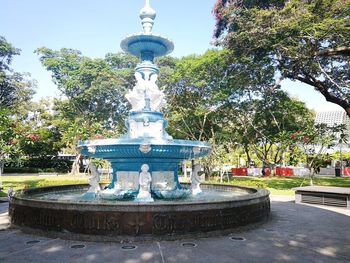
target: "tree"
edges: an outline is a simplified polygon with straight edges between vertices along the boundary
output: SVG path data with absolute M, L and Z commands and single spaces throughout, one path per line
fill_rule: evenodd
M 1 56 L 0 65 L 0 70 L 3 72 L 10 69 L 9 65 L 10 65 L 12 61 L 14 56 L 20 54 L 20 50 L 19 49 L 14 47 L 11 43 L 7 42 L 5 38 L 2 36 L 0 36 L 0 58 Z
M 245 88 L 250 87 L 251 81 L 244 81 L 248 78 L 246 72 L 242 74 L 241 68 L 230 61 L 230 53 L 226 50 L 209 50 L 201 56 L 191 55 L 183 58 L 177 61 L 175 68 L 165 87 L 168 103 L 167 114 L 172 124 L 169 129 L 176 137 L 198 140 L 209 140 L 216 131 L 222 131 L 221 124 L 227 120 L 224 112 L 234 101 L 239 101 Z
M 266 89 L 261 92 L 259 96 L 252 97 L 240 103 L 236 108 L 234 114 L 240 125 L 236 125 L 231 129 L 240 136 L 237 136 L 239 144 L 243 146 L 247 155 L 247 159 L 250 160 L 250 152 L 253 152 L 261 162 L 270 165 L 281 164 L 284 160 L 285 154 L 295 145 L 291 139 L 290 135 L 300 130 L 303 130 L 313 126 L 314 118 L 314 114 L 306 107 L 305 103 L 291 98 L 284 92 L 278 89 Z
M 19 55 L 20 54 L 20 50 L 12 46 L 4 37 L 0 36 L 0 176 L 3 169 L 4 159 L 19 152 L 19 140 L 20 134 L 16 132 L 16 119 L 14 115 L 19 112 L 23 105 L 28 103 L 34 93 L 35 81 L 29 79 L 27 74 L 23 74 L 13 71 L 10 66 L 14 56 Z
M 111 53 L 107 54 L 104 59 L 94 59 L 83 56 L 80 51 L 71 49 L 63 49 L 56 51 L 46 48 L 40 48 L 35 51 L 39 56 L 43 66 L 52 73 L 52 78 L 65 98 L 55 100 L 55 110 L 58 114 L 53 122 L 61 133 L 64 147 L 67 152 L 78 154 L 72 171 L 78 171 L 78 165 L 80 156 L 77 152 L 76 147 L 78 140 L 91 139 L 97 137 L 108 137 L 117 136 L 125 131 L 125 126 L 124 121 L 130 107 L 124 96 L 128 89 L 130 89 L 135 85 L 134 70 L 139 60 L 135 57 L 124 53 L 119 53 L 115 54 Z M 160 67 L 166 69 L 165 76 L 170 74 L 170 68 L 174 63 L 172 58 L 168 57 L 159 59 Z M 161 82 L 166 78 L 160 77 Z
M 82 116 L 91 124 L 95 122 L 103 123 L 106 128 L 111 128 L 122 129 L 122 125 L 128 108 L 128 104 L 124 97 L 124 94 L 129 83 L 130 73 L 126 73 L 124 68 L 114 70 L 111 55 L 105 59 L 93 59 L 82 56 L 80 51 L 69 49 L 63 49 L 56 51 L 46 48 L 41 48 L 35 51 L 40 55 L 40 59 L 43 65 L 47 70 L 51 71 L 53 80 L 67 100 L 57 101 L 57 107 L 64 113 L 66 118 L 74 120 L 77 115 Z
M 104 59 L 93 59 L 83 56 L 79 50 L 63 49 L 56 51 L 46 48 L 40 48 L 35 51 L 40 56 L 40 60 L 45 68 L 52 73 L 52 79 L 62 93 L 68 99 L 56 101 L 56 109 L 68 119 L 74 120 L 77 115 L 86 119 L 87 123 L 91 125 L 96 122 L 101 123 L 103 127 L 121 132 L 124 131 L 124 120 L 129 109 L 129 105 L 124 96 L 128 89 L 130 89 L 135 85 L 134 70 L 138 61 L 136 57 L 123 53 L 119 53 L 115 54 L 111 53 L 107 54 Z M 170 57 L 159 59 L 161 68 L 169 68 L 173 63 Z
M 302 82 L 312 86 L 326 98 L 326 100 L 337 104 L 343 108 L 350 117 L 350 28 L 349 23 L 350 7 L 350 0 L 340 0 L 336 1 L 330 0 L 265 0 L 261 1 L 253 0 L 218 0 L 213 10 L 217 21 L 215 35 L 218 44 L 230 49 L 236 58 L 242 61 L 248 59 L 260 64 L 264 67 L 275 66 L 276 76 Z
M 132 68 L 136 65 L 134 59 L 129 56 L 121 54 L 108 54 L 105 59 L 93 59 L 83 56 L 79 50 L 63 49 L 56 51 L 46 48 L 41 48 L 36 50 L 44 67 L 52 73 L 52 79 L 66 99 L 55 100 L 55 110 L 58 112 L 55 124 L 61 132 L 62 137 L 65 142 L 65 147 L 69 152 L 78 154 L 72 170 L 74 172 L 79 171 L 78 167 L 80 156 L 75 148 L 79 139 L 88 139 L 93 138 L 94 134 L 101 133 L 101 129 L 107 129 L 114 130 L 114 134 L 120 134 L 124 129 L 124 121 L 129 105 L 124 97 L 127 87 L 132 85 Z
M 35 129 L 27 129 L 21 136 L 20 143 L 20 147 L 22 152 L 25 156 L 32 157 L 44 158 L 48 156 L 56 156 L 61 148 L 57 147 L 61 145 L 57 142 L 59 142 L 60 136 L 55 129 L 50 129 L 47 127 L 43 127 Z
M 345 141 L 346 134 L 345 136 L 346 126 L 342 125 L 327 126 L 326 124 L 317 124 L 307 128 L 291 134 L 291 139 L 295 141 L 303 150 L 307 156 L 307 164 L 310 171 L 310 180 L 311 186 L 313 183 L 313 177 L 320 164 L 322 163 L 322 157 L 326 152 L 326 150 L 338 144 L 340 139 Z
M 34 80 L 29 79 L 30 74 L 23 74 L 13 71 L 10 67 L 13 57 L 20 54 L 20 50 L 12 46 L 4 37 L 0 36 L 0 108 L 10 108 L 14 110 L 20 105 L 27 102 L 31 99 L 34 94 L 34 88 L 37 86 Z
M 19 141 L 20 135 L 16 130 L 16 124 L 10 117 L 10 113 L 9 109 L 4 108 L 0 108 L 0 177 L 3 171 L 4 162 L 5 158 L 7 158 L 18 153 L 19 149 Z M 0 187 L 1 185 L 1 179 L 0 181 Z
M 302 127 L 313 124 L 313 116 L 303 103 L 288 97 L 280 88 L 274 77 L 274 71 L 272 67 L 267 67 L 262 70 L 259 64 L 245 59 L 245 64 L 232 57 L 232 53 L 228 50 L 210 50 L 199 56 L 188 56 L 178 60 L 176 66 L 166 90 L 169 102 L 167 115 L 170 123 L 169 132 L 175 137 L 187 139 L 208 141 L 212 146 L 212 156 L 204 160 L 207 176 L 211 173 L 213 167 L 222 165 L 227 155 L 239 146 L 243 148 L 249 161 L 253 155 L 258 157 L 261 162 L 272 164 L 281 162 L 281 158 L 292 143 L 287 139 L 289 134 L 298 130 Z
M 252 91 L 261 87 L 254 85 L 256 78 L 261 77 L 260 73 L 249 75 L 254 72 L 254 67 L 242 69 L 242 64 L 232 63 L 229 50 L 210 50 L 202 55 L 198 56 L 193 55 L 185 57 L 177 61 L 175 69 L 165 88 L 168 102 L 167 115 L 170 123 L 169 131 L 174 137 L 187 139 L 208 141 L 212 147 L 212 155 L 203 161 L 206 174 L 208 177 L 215 166 L 221 165 L 223 154 L 227 153 L 235 144 L 235 139 L 228 123 L 236 122 L 233 114 L 232 108 L 235 103 L 239 103 L 244 95 L 247 89 L 253 86 Z M 265 75 L 266 80 L 269 75 Z
M 216 145 L 220 143 L 217 140 L 221 132 L 219 113 L 219 99 L 215 97 L 220 88 L 219 81 L 215 78 L 220 78 L 224 71 L 224 59 L 223 52 L 215 51 L 208 51 L 200 56 L 191 55 L 183 58 L 177 61 L 175 68 L 165 86 L 165 91 L 167 95 L 167 116 L 170 124 L 168 129 L 170 134 L 177 138 L 204 141 L 210 141 L 213 151 L 212 155 L 214 156 L 216 151 Z M 205 167 L 207 176 L 211 174 L 210 159 Z M 211 74 L 207 74 L 210 70 Z

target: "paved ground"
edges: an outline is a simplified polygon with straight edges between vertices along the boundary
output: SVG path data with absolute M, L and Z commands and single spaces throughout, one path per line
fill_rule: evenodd
M 124 244 L 114 243 L 94 243 L 53 239 L 25 234 L 18 230 L 8 228 L 7 203 L 0 203 L 0 263 L 15 263 L 42 263 L 55 262 L 70 263 L 113 262 L 137 263 L 141 262 L 178 263 L 186 262 L 195 263 L 199 262 L 222 263 L 233 263 L 237 262 L 250 263 L 257 262 L 261 263 L 288 262 L 327 263 L 350 262 L 350 210 L 335 208 L 311 206 L 307 205 L 297 205 L 292 202 L 290 197 L 272 196 L 272 212 L 271 219 L 266 223 L 253 229 L 233 233 L 227 236 L 222 236 L 214 238 L 206 238 L 194 240 L 168 241 L 145 243 L 135 243 L 136 249 L 130 250 L 122 250 Z M 85 245 L 85 248 L 71 248 L 75 245 Z M 187 242 L 195 244 L 195 248 L 188 245 L 182 245 Z

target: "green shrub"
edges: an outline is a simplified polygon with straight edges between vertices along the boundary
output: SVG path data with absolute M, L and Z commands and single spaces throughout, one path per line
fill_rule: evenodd
M 24 160 L 8 161 L 5 163 L 4 170 L 5 173 L 28 173 L 49 172 L 53 172 L 66 173 L 70 171 L 73 163 L 71 160 L 63 160 L 55 158 L 31 158 L 33 159 Z
M 6 167 L 5 165 L 4 169 L 4 173 L 36 173 L 40 172 L 40 169 L 31 167 Z

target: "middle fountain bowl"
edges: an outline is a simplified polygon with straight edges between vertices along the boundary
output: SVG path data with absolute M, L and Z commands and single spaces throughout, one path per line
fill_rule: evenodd
M 136 194 L 139 189 L 139 175 L 142 165 L 147 164 L 152 175 L 152 193 L 156 198 L 167 199 L 173 199 L 184 198 L 190 193 L 183 188 L 180 183 L 178 177 L 179 166 L 182 161 L 202 157 L 208 155 L 211 150 L 210 145 L 205 142 L 184 140 L 175 140 L 164 131 L 168 123 L 164 118 L 162 113 L 158 112 L 131 112 L 127 121 L 128 133 L 117 139 L 103 139 L 79 142 L 78 147 L 83 155 L 95 158 L 101 158 L 110 162 L 113 170 L 112 183 L 107 187 L 111 189 L 115 188 L 117 184 L 121 189 L 128 190 L 121 195 L 115 197 L 115 199 L 124 199 Z

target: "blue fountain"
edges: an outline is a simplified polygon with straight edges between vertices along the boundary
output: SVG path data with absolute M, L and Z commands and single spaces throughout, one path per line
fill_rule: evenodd
M 143 32 L 127 36 L 121 43 L 121 48 L 126 52 L 140 58 L 142 62 L 135 68 L 135 77 L 137 82 L 134 88 L 127 93 L 126 97 L 132 107 L 131 111 L 126 121 L 128 132 L 122 137 L 115 139 L 104 139 L 84 141 L 80 142 L 78 147 L 83 155 L 95 158 L 102 158 L 110 162 L 113 170 L 112 180 L 108 188 L 99 193 L 100 198 L 117 200 L 134 199 L 140 202 L 151 202 L 155 199 L 179 199 L 190 195 L 194 189 L 184 189 L 178 181 L 178 172 L 181 162 L 188 160 L 205 156 L 209 154 L 211 149 L 210 145 L 205 142 L 173 139 L 165 130 L 168 123 L 160 109 L 166 104 L 164 93 L 158 87 L 156 83 L 158 76 L 159 70 L 153 59 L 157 57 L 164 56 L 172 52 L 174 48 L 173 42 L 165 37 L 152 33 L 152 29 L 156 13 L 150 6 L 149 0 L 146 0 L 146 4 L 140 13 L 143 28 Z

